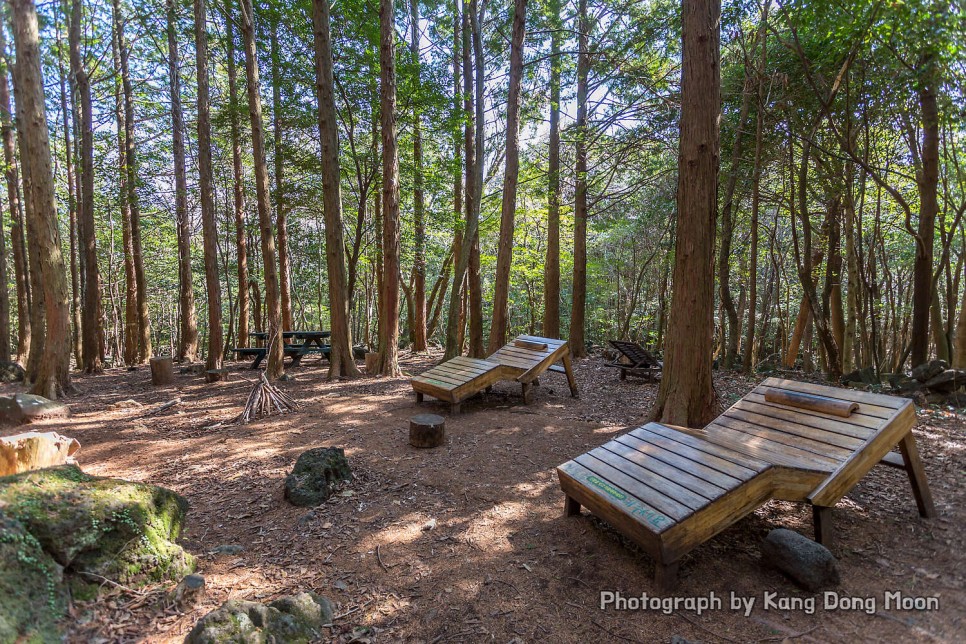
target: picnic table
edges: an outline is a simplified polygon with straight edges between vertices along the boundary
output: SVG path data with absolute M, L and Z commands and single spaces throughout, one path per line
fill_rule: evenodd
M 284 356 L 291 358 L 291 367 L 299 366 L 302 357 L 309 353 L 317 353 L 327 358 L 329 346 L 323 341 L 331 336 L 330 331 L 297 330 L 295 331 L 282 331 L 283 341 L 295 340 L 299 342 L 287 342 L 284 347 Z M 254 357 L 250 369 L 256 369 L 267 355 L 267 349 L 264 345 L 260 347 L 234 348 L 236 355 Z M 268 332 L 250 332 L 248 336 L 262 341 L 263 345 L 268 338 Z
M 300 340 L 300 342 L 294 343 L 285 342 L 293 346 L 300 346 L 307 347 L 314 345 L 320 348 L 325 348 L 329 346 L 323 341 L 328 339 L 331 335 L 331 331 L 297 330 L 295 331 L 282 331 L 283 341 L 292 340 Z M 250 332 L 248 336 L 262 341 L 266 341 L 268 337 L 268 332 Z

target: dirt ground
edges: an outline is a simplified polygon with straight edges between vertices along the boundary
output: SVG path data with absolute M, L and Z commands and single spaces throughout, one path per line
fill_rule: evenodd
M 197 556 L 209 591 L 199 608 L 183 614 L 157 607 L 163 586 L 133 591 L 105 586 L 98 601 L 74 605 L 68 629 L 71 642 L 180 642 L 200 617 L 230 598 L 265 600 L 311 589 L 333 600 L 337 613 L 327 639 L 340 642 L 590 642 L 668 642 L 675 634 L 694 642 L 750 642 L 963 641 L 966 636 L 966 539 L 964 533 L 966 418 L 949 409 L 921 409 L 916 433 L 940 517 L 920 520 L 904 472 L 879 466 L 837 507 L 835 550 L 843 577 L 838 595 L 875 599 L 877 610 L 824 610 L 822 595 L 806 594 L 760 562 L 759 542 L 772 528 L 787 527 L 811 536 L 811 512 L 803 506 L 773 501 L 684 558 L 676 597 L 720 597 L 724 606 L 700 614 L 693 609 L 621 611 L 599 608 L 601 591 L 620 591 L 625 597 L 654 593 L 652 560 L 591 515 L 564 519 L 555 466 L 645 421 L 658 385 L 632 378 L 622 382 L 599 356 L 575 362 L 581 398 L 571 399 L 563 374 L 545 375 L 531 405 L 524 406 L 518 388 L 506 383 L 464 405 L 464 414 L 452 417 L 432 401 L 417 408 L 407 378 L 325 382 L 325 365 L 310 357 L 282 387 L 304 405 L 301 412 L 238 426 L 227 423 L 240 412 L 254 375 L 244 363 L 232 363 L 231 381 L 207 386 L 198 375 L 176 375 L 172 387 L 151 387 L 147 368 L 76 377 L 77 394 L 68 399 L 74 417 L 40 424 L 80 440 L 79 465 L 89 473 L 152 483 L 176 490 L 191 502 L 183 544 Z M 343 446 L 357 478 L 333 499 L 316 509 L 294 508 L 283 499 L 283 479 L 302 450 L 319 446 Z M 447 417 L 447 444 L 431 451 L 408 446 L 408 418 L 418 412 L 435 411 Z M 938 597 L 938 611 L 885 609 L 885 593 L 899 591 L 905 596 Z M 730 404 L 758 381 L 717 373 L 716 386 L 724 404 Z M 403 370 L 412 375 L 434 364 L 434 357 L 405 355 Z M 730 607 L 730 593 L 757 599 L 749 616 Z M 211 550 L 222 544 L 241 544 L 245 550 L 239 555 L 214 555 Z M 183 402 L 157 415 L 142 417 L 145 412 L 176 397 Z M 782 605 L 762 606 L 768 592 Z

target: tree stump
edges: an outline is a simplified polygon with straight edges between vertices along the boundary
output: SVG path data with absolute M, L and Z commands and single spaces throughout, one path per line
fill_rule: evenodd
M 415 447 L 424 448 L 431 448 L 439 446 L 444 442 L 445 434 L 445 422 L 443 417 L 433 414 L 419 414 L 411 418 L 410 423 L 410 444 Z
M 365 354 L 365 363 L 366 371 L 368 375 L 375 375 L 376 365 L 378 358 L 379 354 L 376 352 L 370 352 Z
M 150 357 L 151 380 L 153 385 L 166 385 L 173 383 L 173 359 L 170 357 Z
M 171 601 L 181 610 L 187 610 L 197 605 L 205 597 L 206 583 L 204 577 L 199 574 L 189 574 L 181 580 L 173 591 L 169 595 Z

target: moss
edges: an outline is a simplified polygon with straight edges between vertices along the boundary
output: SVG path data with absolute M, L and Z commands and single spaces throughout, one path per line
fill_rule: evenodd
M 0 642 L 40 642 L 59 641 L 56 623 L 64 615 L 68 590 L 77 600 L 95 599 L 99 585 L 81 573 L 89 573 L 128 585 L 179 578 L 194 570 L 194 558 L 175 543 L 183 525 L 188 502 L 174 492 L 159 487 L 87 475 L 73 464 L 0 478 L 0 607 Z
M 39 642 L 60 640 L 55 622 L 64 615 L 66 604 L 61 569 L 20 522 L 0 511 L 0 607 L 0 642 Z
M 54 559 L 70 571 L 91 573 L 126 584 L 135 584 L 168 579 L 176 580 L 194 570 L 194 559 L 174 542 L 182 528 L 187 502 L 174 492 L 159 487 L 87 475 L 75 466 L 70 465 L 0 478 L 0 502 L 8 514 L 20 521 Z

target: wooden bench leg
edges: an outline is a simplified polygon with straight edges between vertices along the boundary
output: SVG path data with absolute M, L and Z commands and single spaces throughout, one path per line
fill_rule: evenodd
M 655 585 L 659 593 L 665 593 L 673 591 L 678 585 L 679 560 L 670 563 L 656 562 L 655 567 Z
M 450 410 L 452 415 L 456 415 L 460 414 L 461 410 L 461 403 L 459 402 L 454 402 L 456 403 L 451 403 L 451 405 Z
M 525 404 L 529 404 L 532 400 L 532 383 L 522 383 L 522 393 L 523 399 Z
M 813 506 L 813 519 L 814 535 L 815 541 L 823 545 L 827 548 L 831 547 L 833 526 L 832 519 L 832 513 L 833 507 Z
M 485 388 L 485 393 L 489 394 L 490 393 L 492 392 L 493 387 L 494 386 L 490 385 Z
M 564 511 L 564 516 L 567 517 L 576 516 L 580 514 L 581 506 L 579 502 L 569 496 L 565 496 Z
M 416 392 L 415 394 L 416 398 L 416 403 L 419 404 L 423 402 L 424 393 L 420 392 Z
M 252 364 L 250 368 L 254 370 L 258 368 L 260 364 L 263 359 L 265 354 L 259 354 L 255 359 Z
M 937 516 L 933 501 L 924 470 L 912 432 L 910 431 L 899 443 L 900 449 L 910 481 L 920 515 L 926 518 L 933 518 Z
M 572 397 L 577 398 L 578 396 L 578 391 L 576 382 L 572 367 L 572 359 L 570 353 L 566 352 L 563 357 L 563 364 L 571 393 Z
M 620 368 L 620 380 L 622 381 L 626 380 L 627 376 L 627 370 L 622 368 L 621 370 Z

